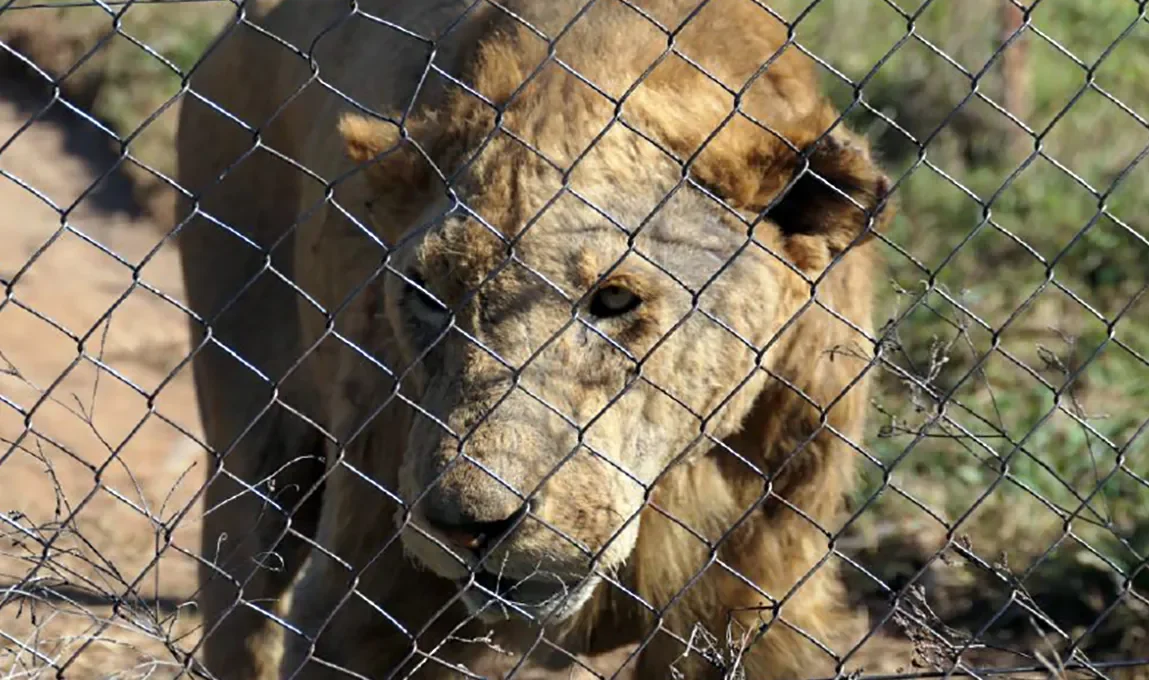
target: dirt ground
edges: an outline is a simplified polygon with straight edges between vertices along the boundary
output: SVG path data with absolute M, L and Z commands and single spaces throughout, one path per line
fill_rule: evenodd
M 0 311 L 0 672 L 5 677 L 36 677 L 62 670 L 65 677 L 170 677 L 178 674 L 196 638 L 194 609 L 184 605 L 196 589 L 195 558 L 199 551 L 196 494 L 205 477 L 205 453 L 195 442 L 199 425 L 189 368 L 179 366 L 189 352 L 183 312 L 161 296 L 182 300 L 180 274 L 175 249 L 132 207 L 126 183 L 114 173 L 91 189 L 116 160 L 98 128 L 56 104 L 45 112 L 46 97 L 35 96 L 14 81 L 2 81 L 0 93 L 0 279 L 10 285 Z M 96 361 L 108 368 L 97 380 Z

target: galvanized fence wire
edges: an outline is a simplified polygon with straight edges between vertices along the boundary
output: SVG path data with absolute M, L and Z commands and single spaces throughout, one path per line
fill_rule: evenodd
M 518 523 L 531 520 L 583 554 L 600 586 L 632 601 L 652 621 L 617 661 L 637 661 L 659 635 L 672 638 L 720 677 L 745 677 L 741 656 L 774 630 L 787 630 L 820 649 L 838 674 L 849 673 L 865 647 L 894 632 L 907 641 L 907 661 L 895 672 L 868 672 L 864 677 L 915 678 L 961 676 L 1143 677 L 1149 670 L 1149 594 L 1145 578 L 1148 522 L 1142 518 L 1133 533 L 1107 509 L 1107 485 L 1120 483 L 1134 499 L 1149 499 L 1149 467 L 1144 450 L 1149 417 L 1143 390 L 1122 394 L 1125 427 L 1117 437 L 1078 405 L 1075 386 L 1106 352 L 1120 351 L 1134 371 L 1149 369 L 1135 318 L 1146 289 L 1131 272 L 1133 291 L 1105 309 L 1059 277 L 1059 269 L 1104 223 L 1149 255 L 1144 224 L 1110 208 L 1111 197 L 1136 177 L 1149 145 L 1125 154 L 1130 160 L 1098 186 L 1047 148 L 1051 131 L 1086 97 L 1100 97 L 1149 132 L 1149 114 L 1109 91 L 1096 76 L 1126 38 L 1149 27 L 1144 0 L 1136 3 L 1127 26 L 1095 57 L 1079 58 L 1036 20 L 1052 0 L 1009 1 L 1018 16 L 980 68 L 969 69 L 919 26 L 944 1 L 875 2 L 906 29 L 858 77 L 803 43 L 803 25 L 832 2 L 815 0 L 791 13 L 748 0 L 787 26 L 787 40 L 749 80 L 734 88 L 676 47 L 676 40 L 711 2 L 702 0 L 676 25 L 664 25 L 638 1 L 587 0 L 559 31 L 546 31 L 493 0 L 463 2 L 457 23 L 491 8 L 544 42 L 548 55 L 505 102 L 496 102 L 429 58 L 418 80 L 439 79 L 487 106 L 497 123 L 459 168 L 437 168 L 430 151 L 407 139 L 444 184 L 451 187 L 499 134 L 508 137 L 562 177 L 561 187 L 509 237 L 451 189 L 452 211 L 479 224 L 507 254 L 453 309 L 438 300 L 451 321 L 405 365 L 386 365 L 337 322 L 389 275 L 433 299 L 428 287 L 391 261 L 404 242 L 386 244 L 356 206 L 339 205 L 334 192 L 352 176 L 324 177 L 266 141 L 266 128 L 310 87 L 342 98 L 349 107 L 406 129 L 417 102 L 390 117 L 335 87 L 339 77 L 314 55 L 325 37 L 351 21 L 365 21 L 438 51 L 438 41 L 375 14 L 353 0 L 307 44 L 293 44 L 259 24 L 252 3 L 233 3 L 229 30 L 256 32 L 311 73 L 265 122 L 244 121 L 194 88 L 200 60 L 185 66 L 124 28 L 126 14 L 142 4 L 195 4 L 195 0 L 27 4 L 12 0 L 0 7 L 0 22 L 14 14 L 80 6 L 100 9 L 108 30 L 62 72 L 50 72 L 11 44 L 0 47 L 50 93 L 0 147 L 0 175 L 57 214 L 59 225 L 14 271 L 1 271 L 0 321 L 18 309 L 75 344 L 75 356 L 29 400 L 0 393 L 0 406 L 19 426 L 4 430 L 0 472 L 23 456 L 36 457 L 59 490 L 47 445 L 91 474 L 84 494 L 60 494 L 65 510 L 46 520 L 0 506 L 5 541 L 0 601 L 0 666 L 11 677 L 98 677 L 129 672 L 214 677 L 197 657 L 220 622 L 203 621 L 201 631 L 177 631 L 176 619 L 192 615 L 195 592 L 170 597 L 148 585 L 172 554 L 205 567 L 234 585 L 237 595 L 223 615 L 254 612 L 272 622 L 310 665 L 350 677 L 365 677 L 328 657 L 318 639 L 350 605 L 363 605 L 406 640 L 396 666 L 372 669 L 369 677 L 410 677 L 418 671 L 483 676 L 456 663 L 448 652 L 479 613 L 460 614 L 464 590 L 478 591 L 529 618 L 532 614 L 481 579 L 458 547 L 412 521 L 411 511 L 459 464 L 477 468 L 524 504 Z M 899 290 L 897 311 L 872 334 L 813 294 L 764 345 L 747 337 L 698 301 L 733 265 L 733 256 L 696 286 L 635 246 L 640 235 L 678 192 L 701 191 L 747 230 L 734 255 L 759 254 L 783 263 L 815 292 L 851 249 L 813 279 L 753 235 L 797 181 L 810 176 L 862 211 L 873 212 L 814 171 L 806 150 L 744 111 L 732 108 L 692 155 L 684 158 L 622 115 L 628 99 L 666 59 L 681 59 L 738 102 L 786 50 L 797 50 L 816 62 L 827 82 L 851 90 L 839 123 L 849 116 L 873 119 L 913 146 L 910 161 L 890 176 L 890 198 L 897 200 L 917 173 L 939 178 L 976 206 L 977 219 L 955 227 L 964 236 L 926 260 L 913 245 L 867 226 L 876 248 L 924 281 L 920 291 Z M 318 205 L 300 206 L 297 220 L 272 243 L 261 243 L 200 204 L 202 188 L 188 189 L 167 171 L 132 153 L 137 136 L 191 98 L 250 135 L 252 147 L 217 179 L 222 183 L 246 158 L 268 154 L 325 188 Z M 616 527 L 612 541 L 650 515 L 670 523 L 706 546 L 705 562 L 666 603 L 649 603 L 615 570 L 597 568 L 607 545 L 593 551 L 536 510 L 542 488 L 578 455 L 588 455 L 643 489 L 643 504 Z M 800 159 L 801 169 L 765 209 L 748 219 L 690 173 L 697 156 L 738 117 L 783 140 Z M 213 334 L 212 326 L 262 278 L 273 277 L 325 320 L 324 332 L 277 377 Z M 640 137 L 678 164 L 682 176 L 634 228 L 577 190 L 572 171 L 616 127 Z M 616 113 L 570 164 L 557 161 L 501 122 L 506 110 L 546 67 L 555 67 L 610 103 Z M 210 223 L 262 257 L 262 267 L 207 318 L 176 295 L 149 282 L 149 272 L 195 217 Z M 546 212 L 563 198 L 576 201 L 626 237 L 626 249 L 581 298 L 535 269 L 516 250 Z M 271 396 L 230 443 L 210 442 L 158 404 L 161 395 L 207 351 L 226 353 L 265 385 Z M 666 36 L 666 50 L 618 97 L 559 58 L 557 44 L 599 3 L 622 4 Z M 118 157 L 76 200 L 64 203 L 3 163 L 6 153 L 31 129 L 62 108 L 107 140 Z M 581 313 L 601 283 L 628 258 L 639 258 L 691 296 L 691 307 L 653 345 L 637 355 Z M 180 80 L 179 91 L 130 130 L 117 130 L 71 99 L 67 85 L 114 39 L 125 40 Z M 332 307 L 277 266 L 276 256 L 306 220 L 321 210 L 340 213 L 382 252 L 376 270 Z M 130 165 L 193 205 L 140 257 L 127 257 L 77 224 L 76 213 L 100 186 Z M 529 271 L 535 286 L 569 304 L 570 316 L 546 338 L 534 338 L 525 360 L 513 361 L 455 323 L 455 315 L 511 266 Z M 724 331 L 755 358 L 749 371 L 705 413 L 643 372 L 649 359 L 696 315 Z M 742 390 L 764 374 L 819 410 L 822 422 L 773 469 L 765 469 L 713 432 L 713 423 Z M 578 419 L 529 386 L 523 375 L 570 328 L 592 335 L 628 359 L 632 375 L 595 415 Z M 698 432 L 648 481 L 590 442 L 587 431 L 634 390 L 653 390 L 693 418 Z M 874 349 L 865 370 L 827 403 L 808 394 L 764 361 L 781 336 L 813 309 L 851 327 L 858 342 Z M 526 398 L 576 433 L 575 442 L 533 488 L 521 489 L 467 450 L 477 433 L 511 398 Z M 400 403 L 434 425 L 458 453 L 416 497 L 409 499 L 348 459 L 377 418 Z M 24 297 L 38 262 L 71 237 L 98 251 L 132 280 L 88 328 L 71 328 Z M 432 607 L 415 630 L 360 588 L 367 572 L 395 553 L 403 531 L 419 533 L 471 571 L 455 595 Z M 735 460 L 764 490 L 737 521 L 710 538 L 655 501 L 655 486 L 700 449 Z M 112 317 L 141 291 L 179 312 L 204 334 L 157 385 L 142 385 L 103 355 Z M 336 473 L 354 477 L 406 513 L 385 542 L 354 564 L 292 521 Z M 283 397 L 284 385 L 325 342 L 348 348 L 392 384 L 346 434 Z M 769 505 L 782 506 L 820 534 L 826 546 L 811 570 L 784 592 L 767 592 L 722 552 L 740 526 Z M 511 376 L 506 389 L 460 432 L 410 394 L 411 375 L 453 333 Z M 137 479 L 135 495 L 105 481 L 112 470 L 131 467 L 121 457 L 135 435 L 156 420 L 198 444 L 213 461 L 208 479 L 175 510 L 148 503 Z M 262 502 L 263 512 L 285 518 L 258 565 L 215 564 L 219 545 L 194 547 L 174 538 L 179 525 L 194 521 L 208 483 L 223 479 Z M 272 469 L 262 479 L 244 479 L 223 467 L 246 433 L 276 410 L 305 423 L 326 446 L 327 469 L 285 503 Z M 830 435 L 877 478 L 834 526 L 825 526 L 775 490 L 775 483 L 817 437 Z M 867 99 L 867 89 L 909 45 L 933 56 L 968 81 L 969 89 L 939 121 L 916 131 Z M 1025 140 L 1024 152 L 991 191 L 976 189 L 931 156 L 932 146 L 974 102 L 997 112 Z M 1090 197 L 1092 215 L 1053 250 L 1029 245 L 1029 235 L 995 219 L 995 209 L 1014 187 L 1033 181 L 1026 169 L 1048 163 Z M 1080 86 L 1038 127 L 1002 104 L 984 86 L 1012 46 L 1042 44 L 1083 75 Z M 100 439 L 101 452 L 80 451 L 38 424 L 38 414 L 54 403 L 93 427 L 95 414 L 60 386 L 81 367 L 95 367 L 98 382 L 114 381 L 145 401 L 144 413 L 119 443 Z M 1044 271 L 1031 289 L 1002 290 L 1010 306 L 1002 318 L 983 319 L 978 305 L 949 290 L 940 272 L 973 250 L 988 232 L 1025 251 Z M 285 540 L 300 541 L 313 555 L 341 566 L 344 579 L 323 616 L 305 625 L 245 590 L 262 571 L 280 569 L 274 551 Z M 829 563 L 852 573 L 851 585 L 870 594 L 869 632 L 839 651 L 791 619 L 796 593 Z M 675 631 L 662 620 L 707 573 L 723 573 L 764 600 L 757 627 L 736 643 L 718 639 L 731 631 Z M 1020 564 L 1008 565 L 965 535 L 971 520 L 1005 488 L 1050 513 L 1062 527 Z M 1046 349 L 1037 368 L 1005 339 L 1051 291 L 1072 301 L 1076 311 L 1102 327 L 1100 340 L 1070 364 Z M 126 570 L 85 536 L 76 519 L 104 492 L 147 523 L 156 536 L 150 553 Z M 882 564 L 899 558 L 885 551 L 864 556 L 855 548 L 860 524 L 881 511 L 880 530 L 914 533 L 880 504 L 894 498 L 900 509 L 926 519 L 940 536 L 894 584 Z M 915 412 L 908 420 L 872 406 L 867 434 L 882 426 L 883 452 L 836 429 L 827 414 L 864 377 L 905 390 Z M 986 483 L 963 486 L 959 511 L 940 510 L 911 478 L 929 474 L 910 461 L 943 437 L 974 459 Z M 1059 583 L 1042 571 L 1070 547 L 1108 577 L 1105 600 L 1088 613 L 1047 611 L 1050 599 L 1029 594 L 1035 583 L 1048 592 L 1083 587 L 1066 572 Z M 1021 427 L 1006 426 L 997 402 L 1012 396 L 988 390 L 992 408 L 969 402 L 971 386 L 990 385 L 990 367 L 1003 365 L 1034 382 L 1049 400 Z M 1090 457 L 1107 461 L 1086 490 L 1065 479 L 1049 452 L 1042 428 L 1064 417 L 1080 432 Z M 956 560 L 974 572 L 985 595 L 982 609 L 955 622 L 932 608 L 935 569 Z M 536 627 L 507 670 L 509 677 L 529 677 L 526 658 L 534 652 L 554 653 L 596 677 L 611 677 Z M 134 650 L 130 668 L 90 665 L 127 628 L 158 646 Z M 955 344 L 930 345 L 924 365 L 904 338 L 925 320 L 953 333 Z M 53 618 L 91 622 L 76 640 L 42 637 Z M 956 342 L 968 342 L 970 355 L 957 373 L 938 379 Z M 1001 638 L 1000 627 L 1020 616 L 1035 637 Z M 20 366 L 0 354 L 0 376 L 29 384 Z M 443 220 L 438 214 L 403 237 L 418 240 Z M 1103 533 L 1125 552 L 1124 562 L 1095 543 Z M 1057 499 L 1031 475 L 1057 477 Z M 1099 635 L 1121 638 L 1094 658 Z M 428 643 L 428 632 L 453 625 L 449 636 Z M 490 552 L 512 538 L 512 529 L 497 537 Z M 574 586 L 563 590 L 561 607 L 577 594 Z M 39 611 L 30 629 L 19 621 Z M 303 666 L 283 673 L 308 677 Z M 471 640 L 498 649 L 495 640 Z

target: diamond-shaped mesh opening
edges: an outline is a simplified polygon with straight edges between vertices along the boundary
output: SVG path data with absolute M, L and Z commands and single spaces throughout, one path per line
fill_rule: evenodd
M 1144 3 L 775 0 L 470 0 L 461 3 L 129 2 L 19 3 L 0 6 L 0 43 L 9 65 L 0 92 L 0 533 L 0 670 L 15 677 L 516 677 L 521 678 L 1142 677 L 1149 666 L 1149 445 L 1145 182 L 1149 137 Z

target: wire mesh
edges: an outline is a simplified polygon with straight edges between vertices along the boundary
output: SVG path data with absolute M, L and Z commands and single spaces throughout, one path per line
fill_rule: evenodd
M 463 0 L 397 3 L 365 0 L 137 0 L 9 3 L 0 6 L 3 246 L 0 250 L 0 666 L 6 677 L 319 677 L 716 678 L 1149 677 L 1149 537 L 1147 239 L 1149 24 L 1144 0 L 869 0 Z

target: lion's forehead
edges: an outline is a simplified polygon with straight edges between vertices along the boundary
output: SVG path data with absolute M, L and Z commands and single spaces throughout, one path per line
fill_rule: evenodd
M 694 292 L 713 279 L 750 240 L 748 227 L 728 215 L 707 197 L 683 190 L 651 211 L 622 194 L 611 212 L 589 207 L 577 200 L 557 200 L 537 215 L 530 216 L 516 233 L 502 234 L 486 222 L 470 217 L 458 217 L 447 222 L 423 242 L 421 257 L 431 277 L 448 278 L 461 288 L 492 291 L 507 288 L 526 291 L 542 286 L 573 302 L 621 271 L 643 277 L 653 286 L 672 284 Z

